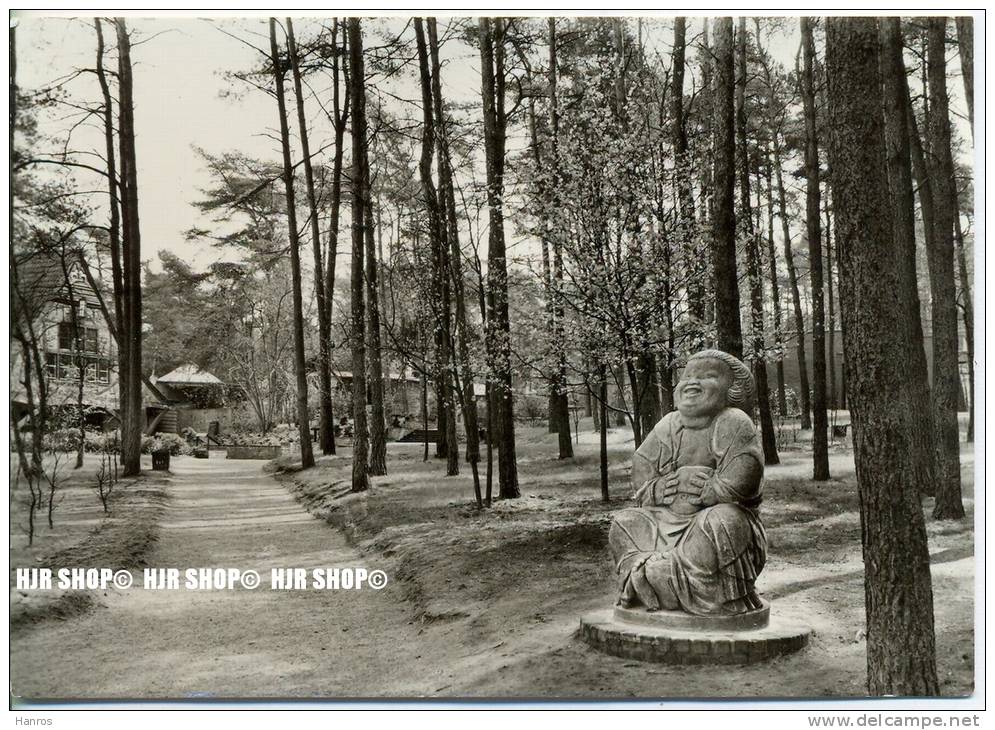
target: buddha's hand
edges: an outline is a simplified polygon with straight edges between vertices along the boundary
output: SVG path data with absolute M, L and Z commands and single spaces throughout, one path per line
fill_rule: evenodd
M 664 506 L 668 506 L 672 504 L 677 497 L 680 487 L 680 479 L 676 473 L 669 473 L 662 476 L 658 481 L 662 483 L 662 491 L 659 496 L 658 503 Z
M 721 501 L 716 489 L 716 481 L 717 477 L 710 472 L 699 472 L 691 475 L 688 481 L 689 491 L 695 491 L 689 494 L 688 499 L 690 503 L 704 508 L 717 504 Z
M 634 496 L 635 500 L 640 507 L 652 507 L 672 504 L 677 495 L 679 487 L 679 479 L 675 473 L 671 472 L 666 474 L 647 480 Z

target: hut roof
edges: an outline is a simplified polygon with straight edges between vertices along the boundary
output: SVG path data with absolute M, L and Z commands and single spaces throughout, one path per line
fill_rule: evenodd
M 181 386 L 194 385 L 223 385 L 223 382 L 211 373 L 201 369 L 196 364 L 187 364 L 181 365 L 165 375 L 161 376 L 156 379 L 156 383 L 163 383 L 167 385 Z

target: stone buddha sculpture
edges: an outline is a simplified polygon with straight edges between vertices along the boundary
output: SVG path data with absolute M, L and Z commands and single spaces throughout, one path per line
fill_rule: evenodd
M 631 477 L 638 506 L 614 513 L 608 541 L 617 566 L 619 607 L 676 610 L 703 616 L 743 614 L 763 607 L 754 584 L 766 561 L 766 536 L 757 512 L 763 487 L 763 452 L 758 434 L 748 412 L 755 391 L 752 374 L 743 362 L 720 350 L 704 350 L 691 356 L 675 389 L 676 411 L 667 414 L 640 445 L 633 458 Z

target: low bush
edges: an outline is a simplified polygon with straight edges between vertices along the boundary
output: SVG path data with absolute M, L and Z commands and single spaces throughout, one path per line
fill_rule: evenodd
M 149 454 L 156 450 L 167 449 L 172 456 L 192 454 L 193 448 L 180 434 L 162 433 L 155 436 L 142 435 L 140 449 L 142 454 Z M 72 453 L 78 451 L 80 434 L 77 428 L 65 428 L 51 431 L 45 435 L 43 443 L 45 451 Z M 88 453 L 117 453 L 120 449 L 120 437 L 118 432 L 98 432 L 86 431 L 84 441 L 84 450 Z
M 53 430 L 46 434 L 43 440 L 45 450 L 51 452 L 62 452 L 70 453 L 78 451 L 80 440 L 80 432 L 78 428 L 63 428 Z M 119 437 L 117 432 L 85 431 L 84 436 L 84 451 L 88 453 L 112 453 L 119 450 Z
M 177 434 L 169 433 L 160 433 L 153 437 L 143 437 L 142 444 L 142 449 L 143 453 L 149 453 L 162 450 L 166 450 L 172 456 L 192 454 L 192 448 L 183 437 Z

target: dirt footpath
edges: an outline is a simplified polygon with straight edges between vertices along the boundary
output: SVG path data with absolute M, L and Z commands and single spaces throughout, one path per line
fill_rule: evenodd
M 798 654 L 750 667 L 669 667 L 607 657 L 575 638 L 580 615 L 610 605 L 612 586 L 604 539 L 609 511 L 598 500 L 591 453 L 564 464 L 543 450 L 551 446 L 541 439 L 522 456 L 523 496 L 479 513 L 467 504 L 470 477 L 444 478 L 437 462 L 422 463 L 419 454 L 394 450 L 390 476 L 376 479 L 372 490 L 352 499 L 324 500 L 315 496 L 340 492 L 348 474 L 348 456 L 325 457 L 316 469 L 286 477 L 283 485 L 262 471 L 261 461 L 175 459 L 158 540 L 147 559 L 149 567 L 257 569 L 264 583 L 254 590 L 110 591 L 97 595 L 97 608 L 79 617 L 17 629 L 11 639 L 12 694 L 32 698 L 193 698 L 506 697 L 610 699 L 624 697 L 848 697 L 864 693 L 863 587 L 856 491 L 850 455 L 835 456 L 833 484 L 809 483 L 810 456 L 787 455 L 782 466 L 770 468 L 765 516 L 772 553 L 758 587 L 781 617 L 810 624 L 816 631 L 810 646 Z M 947 696 L 971 693 L 973 677 L 973 545 L 970 520 L 943 524 L 929 519 L 941 689 Z M 361 567 L 386 570 L 391 580 L 383 591 L 269 590 L 269 573 L 273 567 Z M 625 504 L 628 453 L 622 444 L 613 465 L 613 509 Z M 971 459 L 964 455 L 965 503 L 971 514 Z
M 263 584 L 255 590 L 157 591 L 139 589 L 143 576 L 135 574 L 135 587 L 127 591 L 110 591 L 98 596 L 99 607 L 84 616 L 23 629 L 11 637 L 11 687 L 13 696 L 39 699 L 98 698 L 300 697 L 428 695 L 451 681 L 440 668 L 447 664 L 421 647 L 418 631 L 388 586 L 382 591 L 269 590 L 269 572 L 272 567 L 375 567 L 349 547 L 339 532 L 308 515 L 286 490 L 261 471 L 261 461 L 174 459 L 169 504 L 148 564 L 154 567 L 229 567 L 258 570 Z

